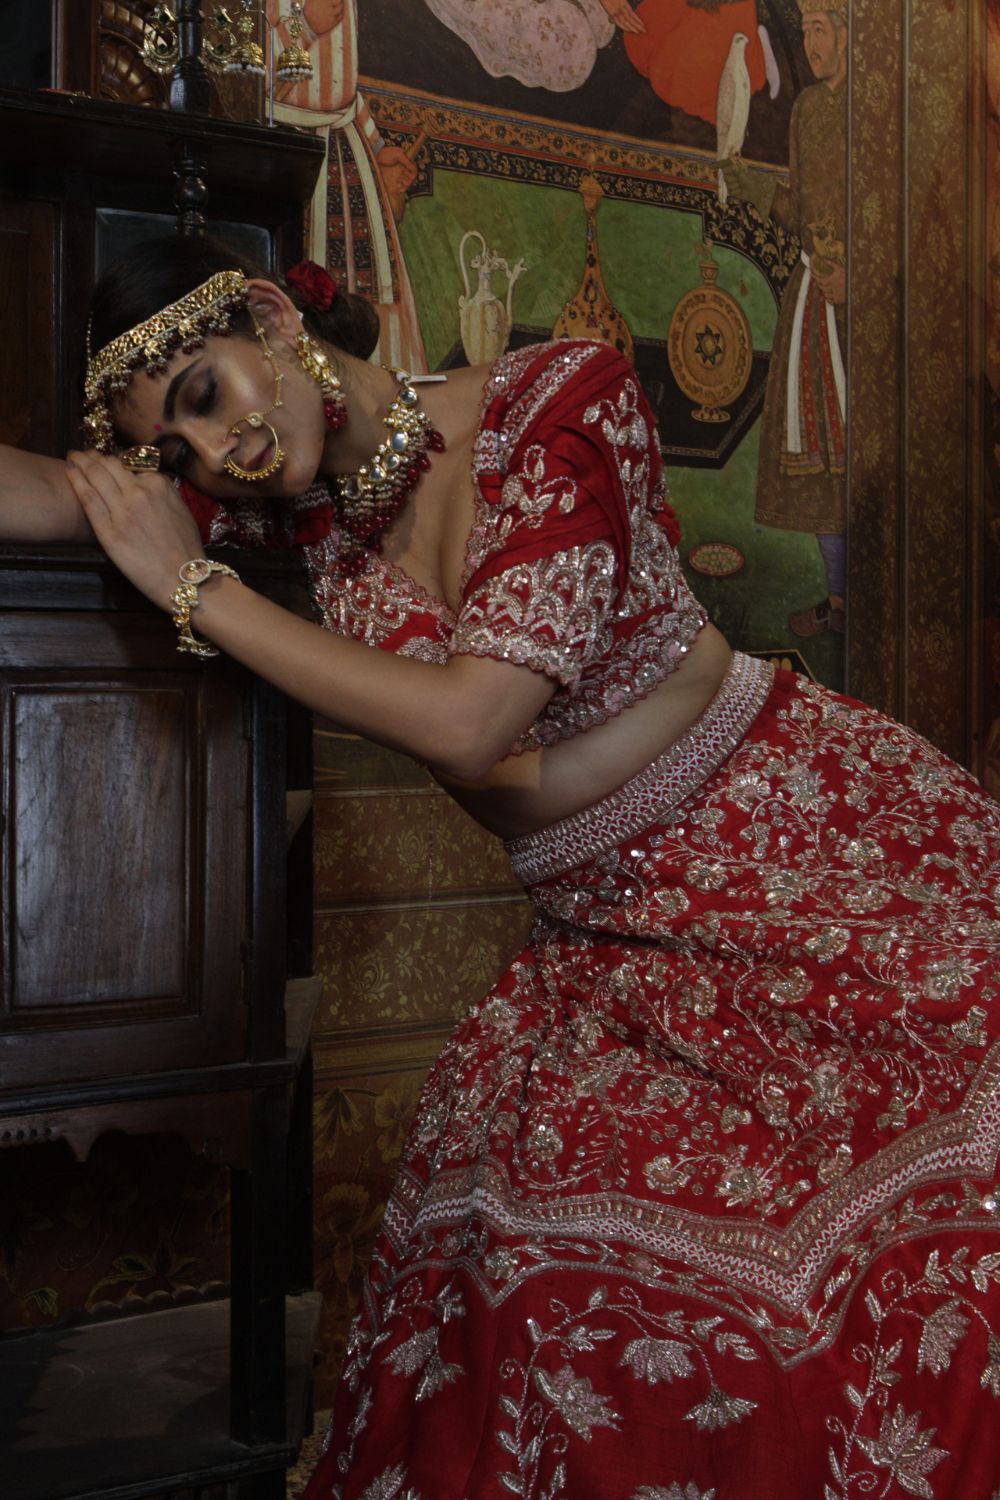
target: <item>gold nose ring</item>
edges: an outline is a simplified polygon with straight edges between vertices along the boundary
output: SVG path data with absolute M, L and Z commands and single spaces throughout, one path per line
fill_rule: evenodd
M 274 355 L 267 341 L 266 335 L 251 305 L 249 310 L 264 358 L 271 368 L 275 381 L 275 396 L 271 406 L 264 412 L 250 412 L 230 429 L 230 435 L 239 436 L 243 422 L 256 431 L 265 427 L 271 435 L 274 452 L 271 462 L 259 469 L 249 470 L 238 465 L 230 454 L 224 461 L 223 468 L 231 476 L 241 481 L 258 482 L 264 480 L 277 471 L 284 462 L 286 455 L 280 446 L 275 429 L 267 419 L 273 411 L 283 405 L 282 398 L 283 373 L 279 369 Z
M 253 411 L 229 430 L 231 435 L 238 436 L 243 420 L 253 429 L 267 428 L 275 451 L 271 461 L 260 469 L 248 470 L 237 464 L 230 454 L 225 460 L 223 467 L 226 472 L 239 480 L 255 482 L 264 480 L 278 470 L 284 462 L 286 456 L 280 445 L 275 429 L 266 418 L 281 402 L 277 400 L 266 415 Z

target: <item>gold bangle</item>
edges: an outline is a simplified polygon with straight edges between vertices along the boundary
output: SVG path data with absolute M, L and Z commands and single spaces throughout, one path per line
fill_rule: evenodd
M 199 606 L 198 588 L 215 572 L 239 580 L 239 575 L 228 565 L 203 558 L 188 560 L 179 570 L 180 583 L 171 596 L 173 621 L 178 631 L 177 647 L 179 651 L 190 653 L 202 659 L 218 656 L 218 651 L 206 641 L 195 638 L 191 625 L 191 613 Z

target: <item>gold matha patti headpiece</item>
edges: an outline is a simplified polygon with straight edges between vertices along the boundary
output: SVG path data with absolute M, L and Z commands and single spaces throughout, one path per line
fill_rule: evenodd
M 245 274 L 237 270 L 218 272 L 177 301 L 120 335 L 94 354 L 89 353 L 84 388 L 84 426 L 87 445 L 107 454 L 114 451 L 114 425 L 110 408 L 112 400 L 127 388 L 136 371 L 142 370 L 151 375 L 161 373 L 176 352 L 192 353 L 203 344 L 207 336 L 229 334 L 234 316 L 249 305 Z

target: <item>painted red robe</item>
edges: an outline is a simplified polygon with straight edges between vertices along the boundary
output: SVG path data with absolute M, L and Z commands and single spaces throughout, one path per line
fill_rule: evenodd
M 766 75 L 763 47 L 758 35 L 756 0 L 722 0 L 715 6 L 690 4 L 688 0 L 641 0 L 635 11 L 646 28 L 644 33 L 622 32 L 623 41 L 630 60 L 664 102 L 715 125 L 719 81 L 735 34 L 742 32 L 748 39 L 745 57 L 752 93 L 763 87 Z

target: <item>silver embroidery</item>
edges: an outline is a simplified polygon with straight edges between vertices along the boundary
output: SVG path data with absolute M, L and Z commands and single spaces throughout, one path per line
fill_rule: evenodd
M 649 766 L 602 801 L 541 830 L 508 842 L 506 848 L 516 875 L 526 885 L 548 879 L 594 857 L 652 823 L 692 793 L 720 765 L 742 739 L 766 699 L 775 673 L 772 665 L 736 652 L 717 694 L 694 725 Z
M 449 654 L 487 654 L 544 672 L 565 685 L 578 679 L 582 665 L 601 647 L 607 615 L 615 596 L 615 555 L 609 543 L 595 542 L 510 568 L 485 584 L 470 598 L 460 615 L 449 646 Z
M 339 532 L 335 529 L 328 537 L 304 550 L 311 578 L 312 591 L 325 627 L 334 632 L 379 648 L 418 612 L 439 623 L 443 648 L 455 616 L 447 605 L 426 593 L 402 570 L 372 552 L 360 574 L 346 579 L 339 573 L 337 565 L 340 552 Z M 420 659 L 444 660 L 444 652 L 432 658 L 427 656 Z

